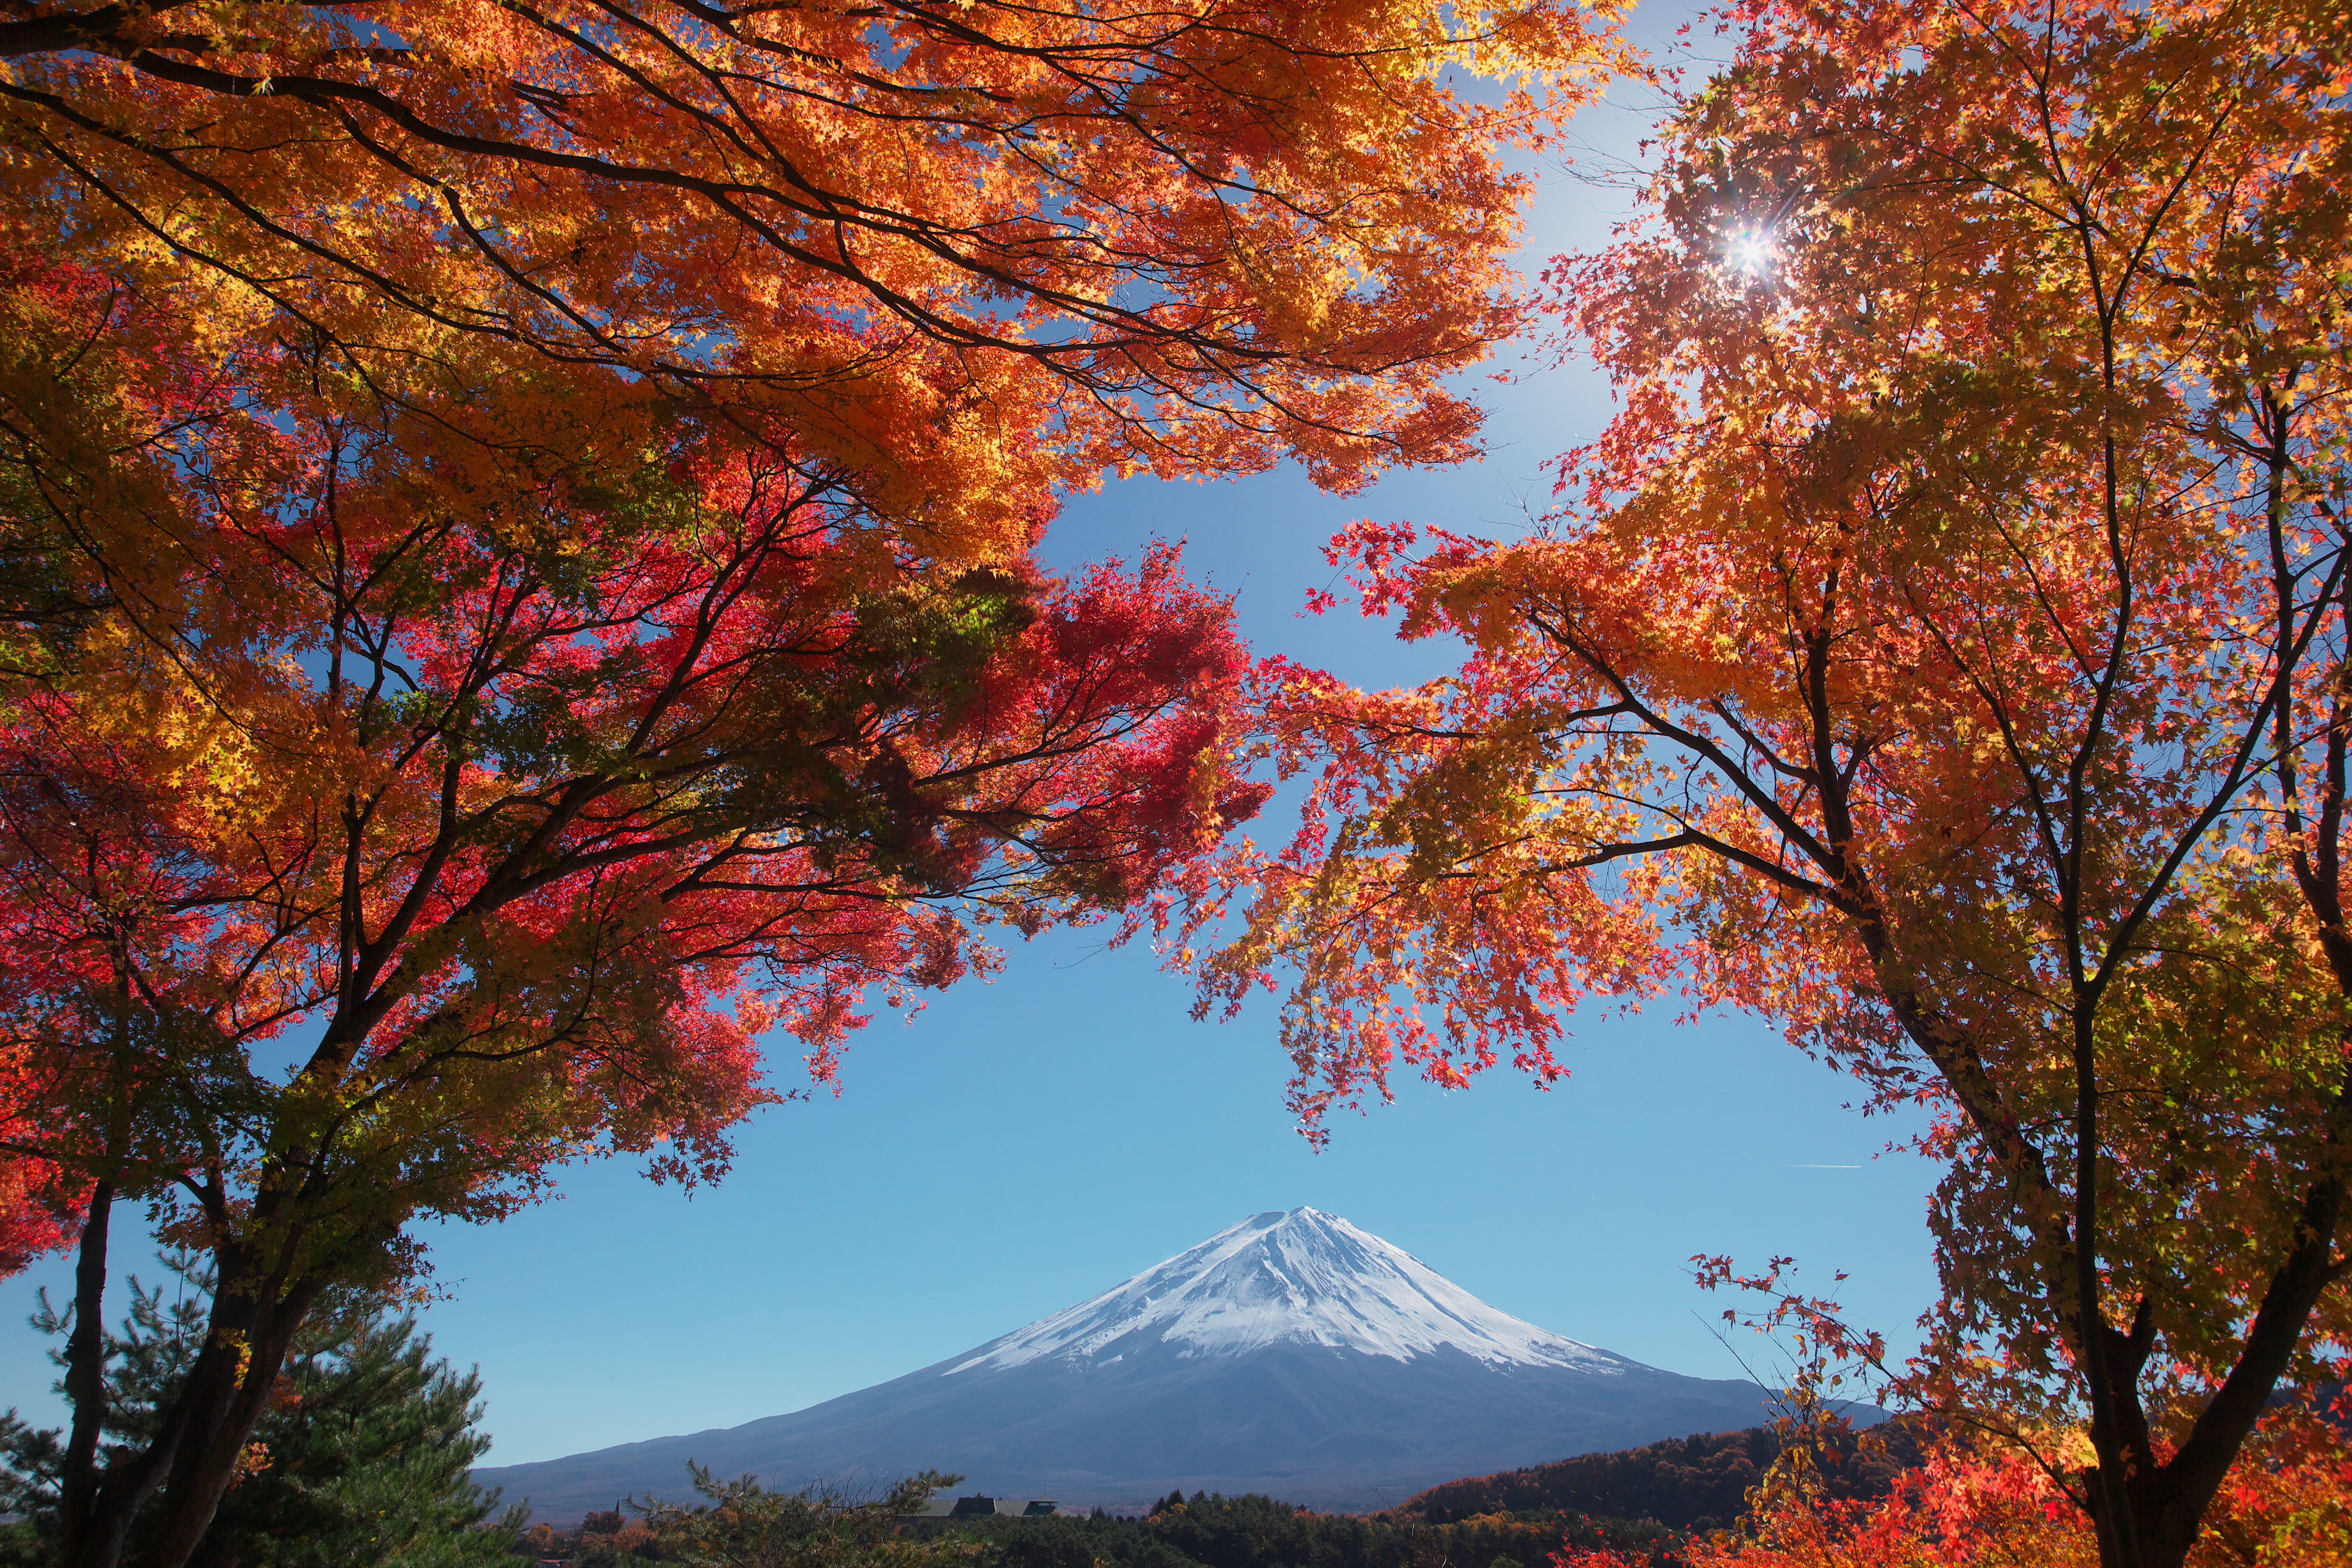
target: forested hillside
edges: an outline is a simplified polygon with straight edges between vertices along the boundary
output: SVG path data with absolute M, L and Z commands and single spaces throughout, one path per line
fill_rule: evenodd
M 1162 1500 L 1147 1518 L 1066 1515 L 1031 1518 L 984 1516 L 902 1522 L 892 1551 L 924 1563 L 966 1562 L 981 1568 L 1542 1568 L 1561 1545 L 1612 1549 L 1650 1568 L 1680 1568 L 1685 1533 L 1654 1521 L 1563 1516 L 1550 1510 L 1489 1516 L 1439 1524 L 1401 1518 L 1318 1514 L 1260 1494 L 1229 1498 L 1198 1494 Z M 560 1532 L 542 1525 L 527 1533 L 520 1548 L 531 1560 L 569 1559 L 578 1568 L 623 1568 L 634 1563 L 692 1561 L 679 1540 L 614 1511 L 590 1515 L 583 1528 Z
M 1696 1435 L 1617 1452 L 1588 1454 L 1520 1469 L 1445 1482 L 1418 1494 L 1383 1516 L 1400 1522 L 1443 1526 L 1481 1518 L 1538 1512 L 1653 1520 L 1682 1531 L 1726 1526 L 1746 1510 L 1745 1498 L 1780 1451 L 1780 1438 L 1770 1427 L 1759 1427 L 1739 1432 Z M 1914 1428 L 1892 1421 L 1866 1435 L 1839 1435 L 1824 1451 L 1822 1467 L 1831 1497 L 1871 1500 L 1886 1494 L 1896 1474 L 1921 1462 L 1923 1449 Z
M 1545 1509 L 1436 1523 L 1399 1517 L 1318 1514 L 1262 1495 L 1226 1498 L 1196 1494 L 1189 1500 L 1166 1499 L 1144 1520 L 1102 1518 L 982 1519 L 973 1532 L 998 1549 L 993 1568 L 1542 1568 L 1562 1543 L 1612 1549 L 1662 1568 L 1679 1563 L 1683 1532 L 1653 1521 L 1570 1517 Z
M 1654 1568 L 1680 1568 L 1691 1535 L 1730 1527 L 1748 1510 L 1747 1496 L 1781 1449 L 1779 1433 L 1759 1428 L 1701 1435 L 1440 1484 L 1380 1513 L 1363 1517 L 1319 1513 L 1263 1495 L 1169 1494 L 1142 1519 L 1069 1514 L 1045 1517 L 975 1516 L 898 1522 L 898 1534 L 937 1543 L 967 1541 L 990 1568 L 1543 1568 L 1560 1547 L 1612 1550 Z M 1923 1461 L 1916 1430 L 1895 1420 L 1864 1433 L 1831 1436 L 1820 1458 L 1830 1497 L 1867 1500 L 1886 1496 L 1897 1474 Z M 593 1515 L 579 1531 L 534 1531 L 523 1544 L 534 1556 L 572 1556 L 580 1568 L 671 1558 L 667 1542 L 616 1511 Z

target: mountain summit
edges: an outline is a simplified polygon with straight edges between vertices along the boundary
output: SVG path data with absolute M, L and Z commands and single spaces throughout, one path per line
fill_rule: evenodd
M 1402 1361 L 1452 1348 L 1490 1365 L 1571 1366 L 1600 1373 L 1636 1364 L 1497 1311 L 1396 1247 L 1339 1218 L 1302 1207 L 1258 1214 L 1108 1291 L 985 1345 L 948 1371 L 950 1377 L 981 1368 L 1012 1369 L 1049 1356 L 1101 1365 L 1164 1344 L 1187 1356 L 1237 1356 L 1284 1345 L 1309 1345 Z
M 1109 1290 L 930 1367 L 792 1414 L 536 1463 L 481 1469 L 476 1479 L 532 1501 L 539 1518 L 566 1522 L 616 1495 L 682 1495 L 689 1458 L 727 1477 L 753 1471 L 776 1487 L 835 1479 L 876 1485 L 923 1468 L 964 1473 L 968 1486 L 993 1494 L 1051 1496 L 1068 1505 L 1142 1506 L 1171 1489 L 1265 1492 L 1329 1510 L 1381 1506 L 1446 1479 L 1706 1431 L 1741 1429 L 1769 1418 L 1768 1395 L 1753 1383 L 1695 1379 L 1658 1370 L 1529 1324 L 1487 1305 L 1398 1247 L 1337 1217 L 1305 1207 L 1256 1215 Z

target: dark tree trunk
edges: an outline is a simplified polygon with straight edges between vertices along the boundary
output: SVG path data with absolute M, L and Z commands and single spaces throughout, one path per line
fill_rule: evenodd
M 96 1464 L 99 1436 L 107 1415 L 100 1294 L 103 1290 L 106 1205 L 95 1201 L 85 1226 L 67 1381 L 74 1418 L 60 1499 L 59 1568 L 187 1568 L 198 1556 L 219 1504 L 236 1476 L 238 1460 L 264 1413 L 290 1345 L 324 1285 L 315 1280 L 276 1290 L 271 1280 L 255 1280 L 233 1256 L 215 1255 L 220 1271 L 205 1340 L 179 1388 L 162 1410 L 154 1437 L 142 1452 L 117 1452 L 102 1468 Z M 133 1551 L 131 1531 L 136 1521 L 140 1538 Z
M 178 1406 L 186 1413 L 185 1436 L 172 1452 L 134 1568 L 187 1568 L 201 1549 L 222 1499 L 236 1478 L 238 1460 L 262 1416 L 293 1341 L 320 1292 L 322 1282 L 310 1281 L 282 1291 L 265 1279 L 237 1289 L 226 1281 L 215 1296 L 206 1342 L 191 1369 Z
M 96 1457 L 107 1415 L 103 1298 L 107 1277 L 110 1215 L 115 1196 L 112 1183 L 94 1183 L 77 1256 L 72 1327 L 66 1345 L 63 1387 L 73 1412 L 59 1484 L 60 1554 L 65 1563 L 111 1563 L 120 1558 L 126 1519 L 114 1528 L 94 1510 L 100 1481 Z
M 2136 1377 L 2146 1353 L 2106 1358 L 2113 1377 L 2104 1405 L 2114 1414 L 2107 1433 L 2094 1433 L 2104 1458 L 2112 1443 L 2122 1454 L 2125 1475 L 2120 1485 L 2094 1477 L 2090 1491 L 2104 1568 L 2181 1568 L 2199 1538 L 2205 1513 L 2285 1373 L 2321 1296 L 2340 1275 L 2331 1247 L 2347 1200 L 2347 1184 L 2330 1175 L 2315 1182 L 2306 1194 L 2299 1218 L 2302 1241 L 2273 1273 L 2235 1363 L 2168 1462 L 2156 1464 Z M 2101 1327 L 2119 1345 L 2138 1349 L 2143 1335 L 2126 1336 Z M 2117 1500 L 2129 1517 L 2119 1530 L 2109 1499 Z

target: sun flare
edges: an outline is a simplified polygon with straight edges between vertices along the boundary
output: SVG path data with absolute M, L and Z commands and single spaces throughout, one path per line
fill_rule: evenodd
M 1748 231 L 1734 237 L 1726 247 L 1727 259 L 1737 269 L 1753 277 L 1769 271 L 1774 257 L 1774 252 L 1769 236 L 1758 231 Z

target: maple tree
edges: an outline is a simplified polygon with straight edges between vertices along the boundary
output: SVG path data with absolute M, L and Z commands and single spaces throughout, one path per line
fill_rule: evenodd
M 1245 662 L 1223 600 L 1186 584 L 1172 550 L 1058 583 L 1021 559 L 973 565 L 881 521 L 790 437 L 698 411 L 481 394 L 446 384 L 451 360 L 397 383 L 297 340 L 215 358 L 173 313 L 98 270 L 19 249 L 0 279 L 5 500 L 31 594 L 7 647 L 18 677 L 0 714 L 0 1034 L 8 1070 L 0 1135 L 18 1185 L 71 1220 L 78 1255 L 65 1385 L 73 1411 L 58 1481 L 62 1561 L 112 1563 L 138 1516 L 146 1562 L 184 1562 L 248 1455 L 288 1346 L 327 1291 L 413 1279 L 417 1217 L 495 1218 L 545 1189 L 561 1162 L 593 1153 L 641 1153 L 656 1175 L 696 1181 L 725 1168 L 728 1126 L 769 1100 L 755 1037 L 777 1028 L 805 1041 L 821 1081 L 872 988 L 894 1003 L 970 971 L 973 921 L 1031 930 L 1117 911 L 1254 808 L 1261 791 L 1229 776 L 1220 737 Z M 107 1418 L 101 1308 L 112 1215 L 140 1201 L 160 1238 L 201 1252 L 217 1280 L 202 1344 L 142 1442 L 99 1447 Z
M 2347 771 L 2352 771 L 2346 315 L 2352 76 L 2339 14 L 2318 5 L 1755 3 L 1730 10 L 1736 57 L 1666 122 L 1642 216 L 1607 253 L 1555 266 L 1556 304 L 1617 384 L 1622 411 L 1559 465 L 1561 509 L 1528 539 L 1505 544 L 1366 522 L 1334 542 L 1370 611 L 1469 646 L 1459 674 L 1419 689 L 1365 694 L 1313 670 L 1271 667 L 1256 689 L 1265 756 L 1311 781 L 1300 835 L 1200 883 L 1178 944 L 1213 1007 L 1293 975 L 1281 1022 L 1308 1122 L 1409 1069 L 1454 1086 L 1504 1057 L 1549 1082 L 1565 1016 L 1581 1001 L 1663 994 L 1752 1009 L 1865 1081 L 1874 1102 L 1933 1107 L 1925 1149 L 1947 1167 L 1929 1213 L 1945 1290 L 1899 1393 L 2026 1439 L 2083 1421 L 2088 1449 L 2043 1457 L 2110 1568 L 2179 1564 L 2278 1382 L 2313 1378 L 2352 1332 L 2352 935 L 2344 920 Z M 1218 946 L 1206 932 L 1231 905 L 1243 924 Z

